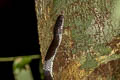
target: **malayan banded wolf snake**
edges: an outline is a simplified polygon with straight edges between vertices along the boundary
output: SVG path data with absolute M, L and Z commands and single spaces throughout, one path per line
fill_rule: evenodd
M 48 49 L 45 59 L 45 63 L 44 63 L 43 67 L 45 78 L 45 80 L 53 80 L 53 75 L 52 71 L 53 67 L 53 62 L 57 52 L 57 50 L 60 45 L 62 39 L 62 35 L 64 20 L 64 16 L 63 15 L 59 15 L 56 21 L 53 32 L 53 39 L 51 43 L 49 48 Z

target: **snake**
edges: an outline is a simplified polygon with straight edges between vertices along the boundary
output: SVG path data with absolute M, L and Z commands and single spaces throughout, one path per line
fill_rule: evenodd
M 54 26 L 53 33 L 53 39 L 48 49 L 45 57 L 45 61 L 43 66 L 44 74 L 44 80 L 53 80 L 53 64 L 55 57 L 57 53 L 57 49 L 58 49 L 61 43 L 63 30 L 64 18 L 64 16 L 63 15 L 59 15 L 56 20 L 56 22 Z

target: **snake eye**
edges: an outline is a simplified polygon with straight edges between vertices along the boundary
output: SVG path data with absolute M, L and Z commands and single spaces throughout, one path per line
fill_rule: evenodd
M 58 20 L 59 20 L 63 21 L 64 17 L 63 15 L 59 15 L 57 19 Z

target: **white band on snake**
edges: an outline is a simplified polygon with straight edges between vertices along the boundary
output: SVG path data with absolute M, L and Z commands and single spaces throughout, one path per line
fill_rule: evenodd
M 53 38 L 52 43 L 51 41 L 50 47 L 49 47 L 45 58 L 45 62 L 43 67 L 45 78 L 45 80 L 53 80 L 53 75 L 52 71 L 53 67 L 53 62 L 57 52 L 57 50 L 61 42 L 62 38 L 62 34 L 64 21 L 64 16 L 63 15 L 59 15 L 57 19 L 54 27 Z

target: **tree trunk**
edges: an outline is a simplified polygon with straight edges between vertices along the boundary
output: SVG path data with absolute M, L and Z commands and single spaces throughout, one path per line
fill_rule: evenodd
M 46 54 L 48 48 L 51 42 L 53 34 L 53 29 L 57 16 L 61 14 L 62 13 L 64 13 L 65 21 L 64 26 L 63 37 L 62 42 L 58 50 L 56 58 L 54 62 L 54 70 L 53 68 L 54 74 L 54 79 L 57 80 L 98 80 L 117 79 L 115 80 L 120 79 L 120 64 L 118 64 L 120 61 L 120 4 L 119 6 L 120 2 L 119 0 L 36 0 L 36 8 L 38 23 L 39 36 L 39 40 L 41 47 L 41 51 L 43 59 L 43 63 L 44 62 L 44 58 Z

